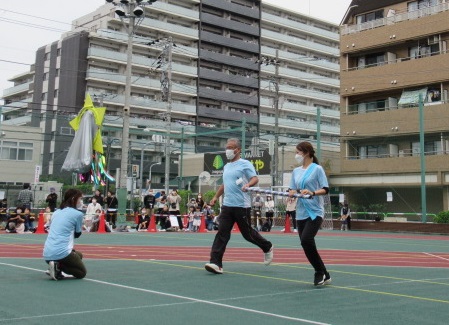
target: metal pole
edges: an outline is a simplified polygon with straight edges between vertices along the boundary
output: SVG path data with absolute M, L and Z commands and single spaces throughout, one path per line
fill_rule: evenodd
M 279 120 L 279 66 L 278 64 L 279 52 L 280 51 L 276 50 L 275 71 L 275 80 L 274 78 L 275 92 L 274 106 L 275 114 L 275 130 L 273 160 L 273 186 L 278 186 L 278 154 Z
M 171 122 L 172 98 L 171 94 L 172 86 L 172 82 L 171 78 L 172 72 L 172 47 L 173 43 L 171 35 L 168 39 L 167 50 L 168 48 L 168 56 L 167 77 L 168 85 L 167 108 L 167 131 L 165 151 L 165 190 L 168 195 L 169 192 L 170 170 L 170 144 Z
M 149 177 L 149 189 L 151 189 L 151 185 L 152 181 L 151 182 L 152 176 L 152 170 L 153 166 L 159 165 L 162 163 L 158 162 L 156 163 L 155 163 L 150 166 Z
M 422 222 L 426 224 L 427 215 L 426 217 L 427 212 L 426 199 L 426 186 L 425 182 L 426 168 L 425 162 L 424 143 L 424 108 L 422 95 L 420 93 L 419 98 L 419 120 L 420 142 L 420 152 L 421 174 L 421 194 L 422 216 Z
M 144 151 L 145 147 L 150 143 L 147 143 L 143 145 L 141 150 L 140 167 L 140 196 L 142 196 L 143 192 L 143 169 Z
M 135 21 L 135 17 L 131 14 L 129 17 L 129 24 L 127 29 L 128 33 L 127 48 L 126 78 L 124 99 L 123 118 L 122 147 L 121 156 L 121 166 L 119 188 L 126 188 L 127 179 L 128 173 L 128 163 L 129 141 L 129 125 L 130 111 L 131 89 L 132 67 L 133 36 L 134 30 Z M 130 1 L 128 7 L 129 12 L 132 13 L 136 5 L 134 1 Z
M 242 121 L 242 125 L 241 129 L 242 135 L 242 139 L 241 158 L 245 159 L 245 155 L 246 137 L 246 118 L 243 118 Z
M 184 189 L 183 180 L 183 159 L 184 141 L 184 127 L 182 127 L 181 132 L 181 140 L 180 157 L 180 173 L 179 171 L 180 177 L 180 185 L 177 187 Z

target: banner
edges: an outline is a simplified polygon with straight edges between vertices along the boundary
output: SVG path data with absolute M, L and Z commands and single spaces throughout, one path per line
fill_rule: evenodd
M 271 170 L 270 165 L 271 159 L 271 155 L 269 155 L 268 150 L 263 150 L 265 151 L 260 151 L 259 155 L 254 155 L 249 151 L 245 152 L 245 157 L 241 157 L 250 161 L 253 165 L 258 175 L 270 175 Z M 211 175 L 220 176 L 222 175 L 224 165 L 228 162 L 225 153 L 220 153 L 212 154 L 204 153 L 204 169 L 202 170 L 209 172 Z

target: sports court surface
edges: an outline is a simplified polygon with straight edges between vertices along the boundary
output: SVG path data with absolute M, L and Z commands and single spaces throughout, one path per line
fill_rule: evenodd
M 83 252 L 88 274 L 84 280 L 66 279 L 53 282 L 44 272 L 47 267 L 41 256 L 46 235 L 30 234 L 0 234 L 0 257 L 1 291 L 0 324 L 193 324 L 197 325 L 206 324 L 338 324 L 347 325 L 396 324 L 449 324 L 449 236 L 354 232 L 321 231 L 317 237 L 318 247 L 332 277 L 332 285 L 313 287 L 313 272 L 300 248 L 297 234 L 263 233 L 275 246 L 273 263 L 269 266 L 263 265 L 263 252 L 246 242 L 239 233 L 233 233 L 225 256 L 224 275 L 211 274 L 204 270 L 204 263 L 208 262 L 209 251 L 215 233 L 156 233 L 140 232 L 99 234 L 87 233 L 77 239 L 75 248 Z

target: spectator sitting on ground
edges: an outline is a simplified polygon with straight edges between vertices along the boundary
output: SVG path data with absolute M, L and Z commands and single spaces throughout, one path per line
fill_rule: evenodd
M 6 224 L 7 222 L 6 232 L 13 233 L 24 233 L 25 225 L 24 226 L 25 220 L 21 215 L 23 211 L 19 208 L 20 209 L 16 209 L 15 213 L 11 214 L 7 220 Z
M 44 222 L 45 220 L 44 228 L 46 232 L 48 232 L 50 228 L 52 213 L 51 208 L 48 206 L 47 206 L 44 213 Z
M 171 228 L 171 223 L 169 217 L 169 211 L 168 206 L 164 205 L 160 214 L 159 219 L 160 228 L 159 231 L 165 231 L 170 228 Z
M 35 217 L 32 215 L 31 214 L 30 209 L 26 207 L 24 210 L 24 214 L 23 214 L 22 218 L 25 219 L 24 226 L 25 227 L 24 231 L 27 232 L 33 232 L 35 231 L 34 224 Z
M 93 219 L 95 216 L 98 210 L 102 211 L 102 206 L 98 203 L 97 202 L 96 198 L 92 198 L 92 199 L 91 203 L 88 204 L 85 217 L 84 220 L 85 227 L 87 231 L 89 231 L 93 224 Z
M 141 214 L 138 216 L 139 220 L 138 222 L 137 231 L 142 231 L 147 230 L 150 222 L 150 218 L 147 214 L 147 212 L 146 208 L 142 208 L 141 210 Z

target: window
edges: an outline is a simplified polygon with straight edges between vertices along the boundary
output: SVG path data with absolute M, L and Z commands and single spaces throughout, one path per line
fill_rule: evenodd
M 42 93 L 41 96 L 41 100 L 43 101 L 47 100 L 47 93 Z
M 383 10 L 379 10 L 377 11 L 376 11 L 364 14 L 357 16 L 357 24 L 361 24 L 367 22 L 379 19 L 384 18 L 384 12 Z
M 48 78 L 48 72 L 45 72 L 43 75 L 43 81 L 47 80 Z
M 56 53 L 58 57 L 61 56 L 61 48 L 58 48 Z
M 56 69 L 55 70 L 55 77 L 58 77 L 60 73 L 60 69 L 58 68 Z
M 5 160 L 10 160 L 31 161 L 32 159 L 33 147 L 33 143 L 21 142 L 3 141 L 0 150 L 0 159 Z
M 410 2 L 407 4 L 408 8 L 408 12 L 412 12 L 413 11 L 430 7 L 434 6 L 438 4 L 438 0 L 421 0 L 417 1 L 414 1 Z
M 55 91 L 54 89 L 54 92 L 53 97 L 56 98 L 58 97 L 58 92 L 59 92 L 57 88 Z

